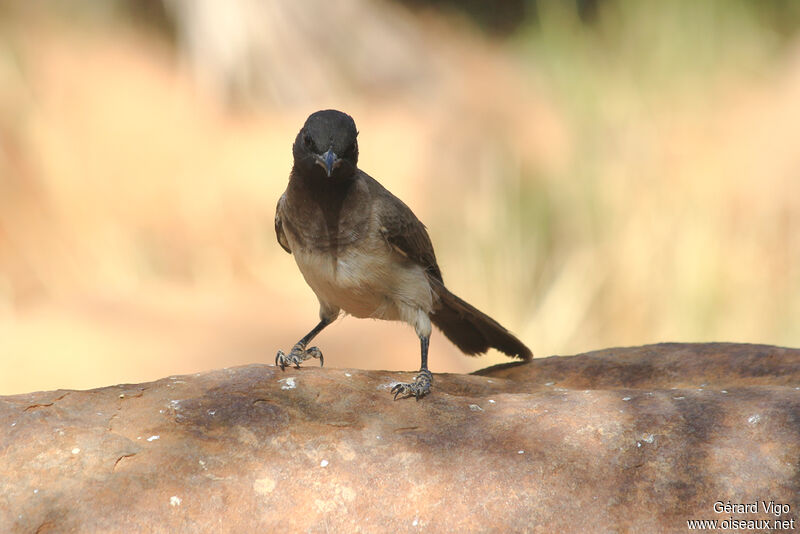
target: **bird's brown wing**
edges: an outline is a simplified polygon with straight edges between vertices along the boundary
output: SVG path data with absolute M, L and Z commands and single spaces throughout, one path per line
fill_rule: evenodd
M 280 245 L 286 252 L 291 254 L 291 250 L 287 239 L 283 229 L 283 225 L 281 217 L 282 206 L 285 201 L 285 194 L 279 198 L 276 208 L 275 219 L 275 229 L 277 240 Z
M 430 238 L 424 225 L 404 203 L 384 189 L 386 194 L 381 196 L 381 201 L 387 205 L 380 211 L 381 233 L 386 240 L 395 251 L 423 267 L 432 278 L 442 282 L 442 277 Z

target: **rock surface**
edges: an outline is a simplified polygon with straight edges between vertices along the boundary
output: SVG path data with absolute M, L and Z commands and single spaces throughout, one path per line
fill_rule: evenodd
M 3 532 L 461 532 L 687 532 L 687 520 L 767 520 L 800 530 L 800 350 L 737 344 L 664 344 L 534 360 L 528 363 L 497 366 L 472 375 L 435 375 L 433 395 L 421 400 L 392 401 L 389 390 L 394 382 L 408 379 L 408 373 L 306 367 L 298 370 L 255 365 L 88 391 L 55 391 L 0 397 L 0 527 Z M 757 512 L 715 512 L 714 502 L 757 503 Z M 777 504 L 766 513 L 763 502 Z

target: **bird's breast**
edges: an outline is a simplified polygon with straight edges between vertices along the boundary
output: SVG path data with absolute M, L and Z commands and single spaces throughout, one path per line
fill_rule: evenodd
M 429 310 L 432 305 L 431 290 L 423 269 L 395 256 L 389 247 L 381 239 L 361 241 L 336 251 L 307 249 L 293 250 L 297 264 L 306 281 L 315 293 L 320 301 L 339 308 L 356 317 L 369 317 L 394 320 L 401 319 L 399 309 L 404 306 Z

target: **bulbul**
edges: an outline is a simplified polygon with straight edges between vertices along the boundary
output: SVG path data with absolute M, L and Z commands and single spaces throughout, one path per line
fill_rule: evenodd
M 404 321 L 414 327 L 421 344 L 421 368 L 411 383 L 397 383 L 391 390 L 395 398 L 413 396 L 419 399 L 430 392 L 432 375 L 428 368 L 428 348 L 433 322 L 460 350 L 469 355 L 480 354 L 493 347 L 510 356 L 528 360 L 533 354 L 523 343 L 497 322 L 450 292 L 445 286 L 426 228 L 405 204 L 358 167 L 357 129 L 354 120 L 347 114 L 334 110 L 322 110 L 309 116 L 293 143 L 293 164 L 287 188 L 277 203 L 275 229 L 279 244 L 293 256 L 302 274 L 320 302 L 319 323 L 286 354 L 279 349 L 274 362 L 282 368 L 312 358 L 324 359 L 320 348 L 308 346 L 309 342 L 344 311 L 354 317 Z

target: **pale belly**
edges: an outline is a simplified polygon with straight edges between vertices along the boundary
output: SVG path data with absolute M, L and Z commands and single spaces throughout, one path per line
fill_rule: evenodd
M 381 241 L 368 251 L 348 247 L 335 258 L 330 254 L 305 250 L 293 250 L 296 262 L 305 279 L 322 304 L 340 309 L 356 317 L 399 320 L 415 325 L 419 312 L 427 313 L 431 312 L 433 299 L 431 288 L 423 269 L 417 265 L 399 258 Z

